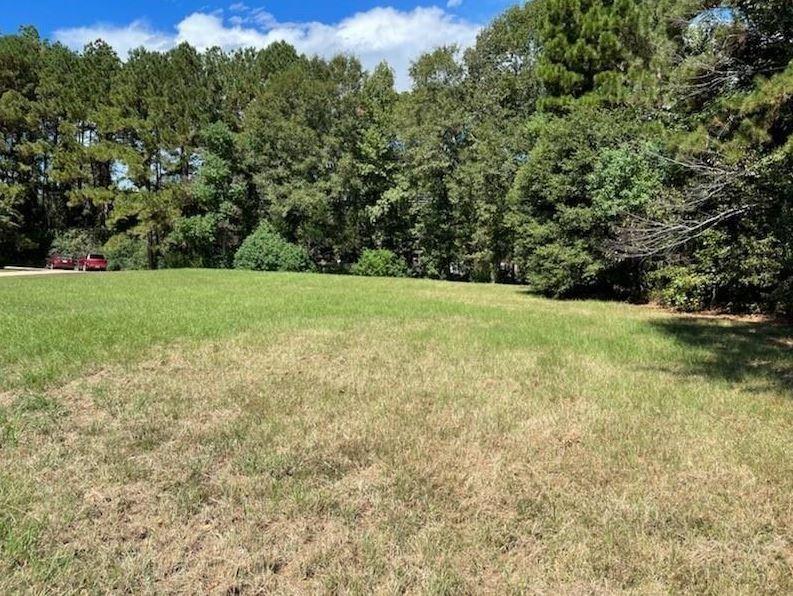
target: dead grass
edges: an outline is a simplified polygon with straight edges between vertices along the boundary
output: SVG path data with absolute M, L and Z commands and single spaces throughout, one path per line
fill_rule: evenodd
M 491 344 L 488 333 L 494 324 L 452 315 L 439 321 L 417 320 L 401 325 L 378 318 L 339 328 L 308 327 L 265 336 L 254 331 L 201 342 L 179 342 L 152 348 L 143 360 L 104 366 L 93 375 L 35 392 L 19 389 L 3 394 L 4 432 L 0 452 L 0 592 L 255 593 L 791 593 L 793 589 L 793 409 L 788 395 L 773 384 L 710 381 L 702 374 L 681 375 L 685 361 L 651 369 L 640 359 L 626 366 L 589 345 L 585 333 L 573 345 Z M 510 295 L 487 308 L 520 308 Z M 598 318 L 601 312 L 581 304 L 582 316 Z M 538 302 L 536 309 L 554 309 L 553 303 Z

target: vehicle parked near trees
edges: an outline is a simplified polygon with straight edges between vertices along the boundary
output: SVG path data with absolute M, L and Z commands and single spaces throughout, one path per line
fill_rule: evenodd
M 85 257 L 78 260 L 76 269 L 82 271 L 107 271 L 108 263 L 104 255 L 91 253 Z
M 56 270 L 74 270 L 77 264 L 74 258 L 70 256 L 58 254 L 53 254 L 47 259 L 46 266 L 47 269 Z

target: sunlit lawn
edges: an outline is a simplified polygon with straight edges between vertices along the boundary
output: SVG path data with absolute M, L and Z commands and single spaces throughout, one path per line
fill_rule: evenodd
M 646 308 L 598 302 L 552 302 L 530 296 L 520 288 L 418 281 L 230 272 L 176 271 L 0 279 L 0 592 L 344 592 L 361 593 L 710 592 L 793 592 L 793 331 L 779 325 L 681 317 Z

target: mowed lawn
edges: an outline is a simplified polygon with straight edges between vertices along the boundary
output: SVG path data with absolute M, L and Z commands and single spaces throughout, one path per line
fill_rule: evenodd
M 793 593 L 793 331 L 777 325 L 676 316 L 648 308 L 596 302 L 552 302 L 529 296 L 521 288 L 330 276 L 193 271 L 0 279 L 0 592 L 427 593 Z

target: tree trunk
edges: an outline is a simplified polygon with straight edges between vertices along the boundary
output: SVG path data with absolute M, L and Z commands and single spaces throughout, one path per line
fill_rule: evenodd
M 155 232 L 152 230 L 148 232 L 147 241 L 147 253 L 149 269 L 154 271 L 156 268 L 156 252 L 155 247 L 156 237 Z

